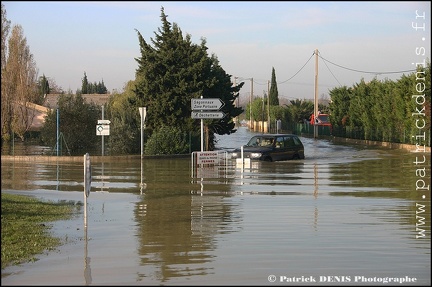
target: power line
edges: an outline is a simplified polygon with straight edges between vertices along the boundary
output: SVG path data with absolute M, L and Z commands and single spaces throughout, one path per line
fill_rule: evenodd
M 268 80 L 267 82 L 267 80 L 262 80 L 266 82 L 262 83 L 260 83 L 255 80 L 253 80 L 253 82 L 259 85 L 267 85 Z
M 293 76 L 286 80 L 281 82 L 276 83 L 279 84 L 283 84 L 283 83 L 287 82 L 293 78 L 303 69 L 313 56 L 316 53 L 314 52 L 306 62 Z
M 324 62 L 324 63 L 329 71 L 335 79 L 339 84 L 341 86 L 342 86 L 338 79 L 337 79 L 333 73 L 330 69 L 325 61 Z M 319 53 L 320 55 L 320 52 Z
M 332 75 L 339 84 L 341 87 L 342 85 L 341 84 L 330 69 L 326 62 L 327 62 L 340 68 L 355 72 L 362 73 L 378 75 L 389 74 L 397 74 L 410 72 L 414 72 L 417 70 L 415 69 L 406 70 L 398 71 L 392 71 L 382 72 L 370 71 L 366 71 L 350 68 L 340 65 L 328 60 L 321 56 L 321 52 L 320 54 L 319 52 L 318 57 L 322 59 L 327 68 Z M 301 72 L 315 54 L 315 50 L 310 57 L 305 63 L 295 74 L 285 81 L 277 82 L 277 84 L 283 84 L 289 81 L 294 78 L 297 74 Z M 259 85 L 263 85 L 267 84 L 267 82 L 263 84 L 260 83 L 255 80 L 252 80 L 255 83 Z M 236 77 L 239 79 L 248 80 L 250 80 L 253 78 L 248 78 Z
M 399 71 L 380 72 L 366 71 L 359 70 L 345 67 L 332 62 L 326 59 L 319 55 L 318 55 L 322 60 L 329 63 L 341 68 L 352 71 L 361 73 L 374 74 L 394 74 L 410 72 L 416 71 L 415 69 Z M 320 52 L 319 54 L 321 54 Z

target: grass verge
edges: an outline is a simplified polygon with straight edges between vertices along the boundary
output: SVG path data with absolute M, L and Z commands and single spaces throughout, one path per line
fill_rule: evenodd
M 47 201 L 42 201 L 29 196 L 1 193 L 1 268 L 3 269 L 8 266 L 38 260 L 35 256 L 41 254 L 47 250 L 53 250 L 62 243 L 61 239 L 52 236 L 49 231 L 51 227 L 49 223 L 56 220 L 62 220 L 71 218 L 74 214 L 76 209 L 76 204 L 72 201 L 61 201 L 57 202 Z

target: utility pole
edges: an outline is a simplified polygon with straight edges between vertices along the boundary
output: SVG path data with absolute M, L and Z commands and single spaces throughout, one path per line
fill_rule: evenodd
M 57 132 L 57 136 L 56 149 L 56 155 L 59 156 L 59 152 L 60 138 L 60 131 L 59 127 L 60 121 L 59 112 L 59 108 L 57 108 L 56 113 Z M 13 138 L 12 140 L 14 140 Z
M 316 49 L 315 52 L 315 85 L 314 104 L 314 138 L 317 138 L 318 136 L 318 126 L 316 125 L 317 121 L 318 113 L 318 49 Z
M 239 107 L 240 103 L 239 102 L 240 92 L 237 98 L 236 105 L 234 106 Z M 236 125 L 240 122 L 239 121 L 238 115 L 235 119 L 235 121 L 234 121 Z M 236 81 L 237 77 L 234 77 L 234 87 L 237 87 Z
M 267 101 L 268 113 L 267 121 L 268 125 L 267 132 L 270 133 L 270 97 L 269 99 L 270 95 L 270 80 L 268 80 L 268 98 L 267 96 L 268 103 Z
M 251 87 L 250 102 L 250 130 L 253 130 L 253 124 L 252 111 L 252 107 L 253 91 L 253 78 L 251 78 Z
M 101 142 L 101 155 L 104 156 L 104 135 L 102 135 Z M 104 120 L 104 105 L 101 106 L 102 114 L 102 118 L 100 119 Z
M 239 97 L 237 97 L 237 100 L 236 107 L 239 107 L 240 106 Z M 238 77 L 234 77 L 234 87 L 237 87 L 236 81 Z

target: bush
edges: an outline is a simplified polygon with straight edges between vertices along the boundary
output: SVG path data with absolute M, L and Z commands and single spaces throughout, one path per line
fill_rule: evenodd
M 145 154 L 150 155 L 175 154 L 184 154 L 189 153 L 189 146 L 187 138 L 187 133 L 175 127 L 162 126 L 159 130 L 154 132 L 148 140 L 145 147 Z

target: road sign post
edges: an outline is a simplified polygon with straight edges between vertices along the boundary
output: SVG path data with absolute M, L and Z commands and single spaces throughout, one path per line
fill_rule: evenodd
M 191 107 L 192 111 L 191 116 L 192 119 L 201 119 L 201 153 L 204 150 L 203 145 L 203 119 L 221 119 L 225 117 L 225 114 L 219 110 L 224 106 L 224 102 L 223 102 L 218 98 L 203 98 L 202 95 L 200 99 L 197 98 L 191 99 Z

